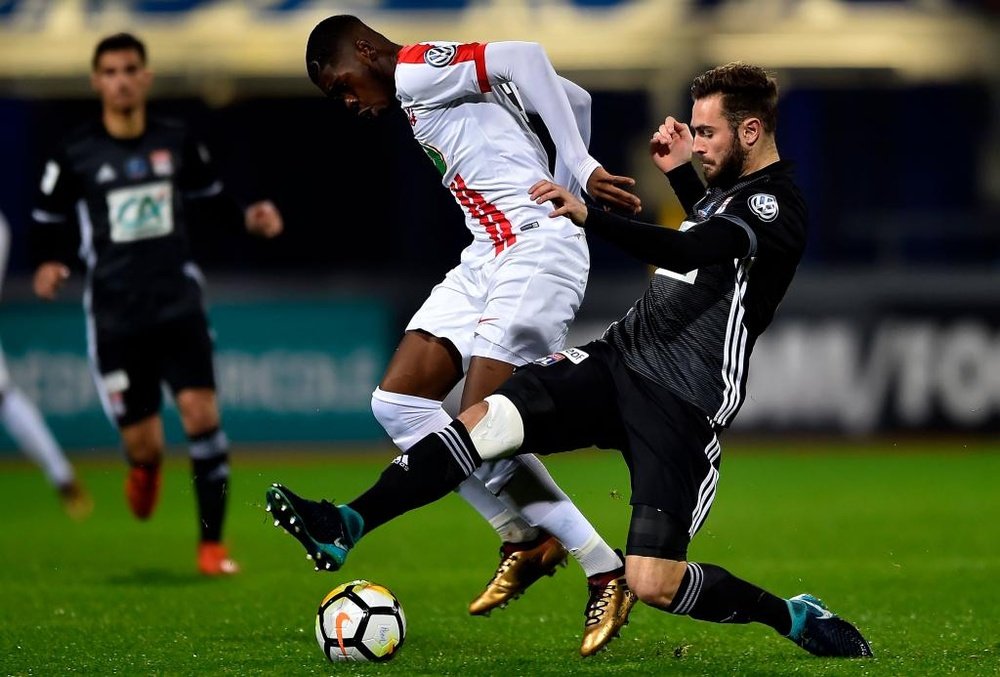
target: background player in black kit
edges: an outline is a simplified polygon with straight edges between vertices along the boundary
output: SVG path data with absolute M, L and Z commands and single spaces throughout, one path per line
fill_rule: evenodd
M 164 438 L 160 414 L 162 381 L 170 386 L 188 439 L 200 525 L 198 568 L 205 575 L 233 574 L 238 570 L 221 539 L 228 480 L 228 441 L 221 427 L 213 373 L 212 344 L 202 298 L 200 273 L 190 258 L 184 211 L 188 200 L 199 199 L 218 220 L 241 219 L 236 203 L 224 195 L 206 150 L 178 123 L 146 117 L 146 99 L 152 80 L 143 43 L 130 34 L 117 34 L 100 41 L 93 55 L 91 81 L 102 102 L 102 116 L 71 135 L 45 167 L 32 220 L 39 264 L 34 277 L 34 291 L 42 298 L 53 299 L 68 275 L 76 222 L 80 256 L 87 268 L 84 300 L 89 351 L 101 400 L 107 414 L 117 422 L 130 467 L 125 486 L 129 507 L 139 520 L 150 518 L 158 498 Z M 271 202 L 258 202 L 247 208 L 243 217 L 248 232 L 270 238 L 282 232 L 282 217 Z
M 654 162 L 665 172 L 688 215 L 678 232 L 588 208 L 565 189 L 544 180 L 531 188 L 533 199 L 554 202 L 559 213 L 611 240 L 642 261 L 659 267 L 643 297 L 597 341 L 557 353 L 519 369 L 496 393 L 469 408 L 442 431 L 428 435 L 387 468 L 373 487 L 349 504 L 339 506 L 300 498 L 279 484 L 267 491 L 268 510 L 325 568 L 337 568 L 360 537 L 394 517 L 446 495 L 483 461 L 523 453 L 551 453 L 591 446 L 620 449 L 631 473 L 633 511 L 626 551 L 626 582 L 644 603 L 668 612 L 719 623 L 764 623 L 817 656 L 871 656 L 871 647 L 856 628 L 833 614 L 811 594 L 782 599 L 712 564 L 687 562 L 688 543 L 705 521 L 715 495 L 721 452 L 717 435 L 731 423 L 744 398 L 749 357 L 757 336 L 767 327 L 797 268 L 805 243 L 807 210 L 787 164 L 780 161 L 775 141 L 777 84 L 762 68 L 737 63 L 716 68 L 696 78 L 692 86 L 694 138 L 687 126 L 668 118 L 650 140 Z M 699 155 L 709 187 L 706 192 L 690 162 L 692 153 Z

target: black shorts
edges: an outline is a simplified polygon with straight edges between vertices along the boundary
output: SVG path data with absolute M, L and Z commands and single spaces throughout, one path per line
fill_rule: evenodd
M 520 452 L 546 454 L 594 446 L 621 450 L 631 475 L 631 504 L 653 510 L 633 511 L 628 554 L 681 559 L 691 538 L 703 524 L 715 496 L 721 452 L 717 436 L 704 413 L 666 389 L 625 367 L 618 352 L 605 341 L 596 341 L 578 348 L 568 349 L 521 367 L 497 391 L 515 403 L 524 421 L 525 439 Z M 669 533 L 650 533 L 650 514 L 663 514 L 652 531 Z
M 166 383 L 174 394 L 188 388 L 215 388 L 212 341 L 207 319 L 204 314 L 192 314 L 165 322 L 126 336 L 97 336 L 96 343 L 97 386 L 106 414 L 122 428 L 159 412 L 162 401 L 162 383 Z

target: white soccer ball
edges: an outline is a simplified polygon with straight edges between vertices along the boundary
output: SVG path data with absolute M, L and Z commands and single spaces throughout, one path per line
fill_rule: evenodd
M 362 661 L 386 661 L 392 658 L 402 645 L 405 638 L 406 624 L 405 616 L 398 600 L 386 587 L 363 580 L 356 580 L 338 586 L 325 597 L 319 606 L 315 625 L 317 641 L 328 659 L 335 662 L 343 660 Z

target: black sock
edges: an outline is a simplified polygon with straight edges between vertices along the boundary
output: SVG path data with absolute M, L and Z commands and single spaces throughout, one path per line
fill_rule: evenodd
M 360 514 L 364 521 L 364 534 L 408 511 L 428 504 L 443 497 L 452 491 L 474 471 L 482 462 L 464 425 L 456 419 L 441 431 L 427 435 L 405 452 L 396 457 L 370 489 L 347 505 Z
M 201 541 L 221 542 L 223 520 L 225 513 L 229 474 L 228 457 L 228 441 L 223 431 L 216 429 L 204 434 L 190 438 L 190 449 L 192 465 L 192 473 L 198 509 Z
M 734 576 L 724 569 L 715 565 L 688 562 L 685 574 L 672 603 L 667 611 L 701 620 L 719 623 L 736 623 L 741 624 L 756 622 L 770 626 L 783 635 L 787 635 L 791 628 L 791 618 L 786 601 L 750 583 Z

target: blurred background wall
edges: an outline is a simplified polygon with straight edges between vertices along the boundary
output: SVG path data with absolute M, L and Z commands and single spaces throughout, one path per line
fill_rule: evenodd
M 273 198 L 286 217 L 286 234 L 268 243 L 201 226 L 192 233 L 197 257 L 208 273 L 211 313 L 218 336 L 220 389 L 229 434 L 242 440 L 381 440 L 368 409 L 368 398 L 409 316 L 468 240 L 458 208 L 415 142 L 401 114 L 358 121 L 320 96 L 304 76 L 303 47 L 313 24 L 333 13 L 354 13 L 396 42 L 530 40 L 544 44 L 557 69 L 594 94 L 592 152 L 610 171 L 637 176 L 646 219 L 676 224 L 683 214 L 647 157 L 646 140 L 663 116 L 690 117 L 689 79 L 708 68 L 734 59 L 757 63 L 776 73 L 781 87 L 778 138 L 782 156 L 794 162 L 811 210 L 810 238 L 804 262 L 774 325 L 757 344 L 749 397 L 735 428 L 744 432 L 903 433 L 992 433 L 1000 427 L 1000 2 L 993 0 L 366 0 L 352 2 L 181 0 L 0 0 L 0 207 L 12 225 L 13 248 L 0 316 L 0 334 L 14 381 L 38 402 L 65 445 L 82 448 L 112 445 L 115 437 L 100 411 L 85 356 L 78 284 L 69 288 L 62 303 L 42 304 L 31 299 L 26 227 L 43 161 L 70 129 L 100 111 L 87 87 L 93 44 L 109 33 L 128 29 L 146 41 L 156 80 L 152 112 L 185 118 L 209 142 L 228 185 L 241 199 Z M 591 237 L 594 265 L 588 295 L 570 340 L 589 341 L 626 310 L 646 285 L 647 269 Z

